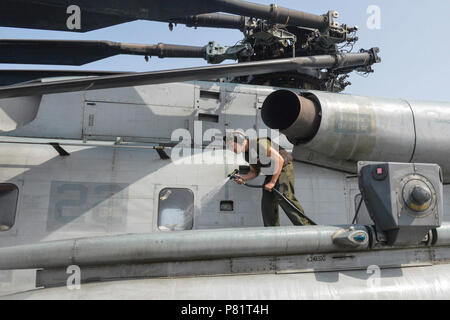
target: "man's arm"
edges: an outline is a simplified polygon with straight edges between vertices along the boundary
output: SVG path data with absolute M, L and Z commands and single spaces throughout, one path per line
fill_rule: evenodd
M 250 172 L 247 174 L 243 176 L 238 175 L 236 176 L 242 180 L 242 181 L 237 180 L 236 182 L 240 184 L 244 184 L 247 181 L 252 180 L 258 177 L 259 175 L 260 174 L 256 171 L 252 165 L 250 165 Z
M 280 155 L 278 151 L 271 147 L 268 151 L 268 155 L 273 162 L 272 162 L 274 166 L 274 173 L 271 180 L 268 184 L 265 185 L 265 190 L 272 192 L 272 190 L 275 186 L 278 180 L 284 165 L 284 160 L 282 156 Z

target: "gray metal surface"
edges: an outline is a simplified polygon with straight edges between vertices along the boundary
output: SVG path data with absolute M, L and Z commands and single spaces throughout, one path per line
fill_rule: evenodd
M 303 148 L 310 149 L 337 160 L 370 161 L 410 162 L 414 149 L 415 137 L 413 115 L 409 106 L 406 102 L 392 99 L 374 98 L 349 95 L 338 95 L 314 91 L 313 94 L 320 103 L 322 114 L 322 118 L 319 130 L 312 140 L 302 145 Z
M 80 267 L 81 284 L 93 282 L 106 282 L 116 280 L 153 278 L 179 278 L 199 276 L 217 276 L 224 275 L 237 276 L 247 274 L 278 274 L 311 273 L 359 270 L 363 272 L 376 266 L 380 269 L 395 268 L 401 267 L 406 268 L 430 266 L 445 263 L 450 256 L 449 247 L 437 248 L 424 247 L 419 248 L 395 250 L 355 252 L 345 253 L 327 253 L 298 255 L 231 258 L 208 260 L 197 260 L 191 261 L 187 260 L 171 262 L 159 262 L 144 264 L 123 264 L 92 266 L 84 266 Z M 68 278 L 67 267 L 60 268 L 49 268 L 36 270 L 36 288 L 44 287 L 65 286 Z
M 411 162 L 419 162 L 436 163 L 440 164 L 444 172 L 445 181 L 449 182 L 450 170 L 450 158 L 447 151 L 450 150 L 450 140 L 443 138 L 450 134 L 450 103 L 442 102 L 408 101 L 414 113 L 414 119 L 416 135 L 416 139 L 414 155 Z
M 125 299 L 214 300 L 276 300 L 280 299 L 293 300 L 311 299 L 316 300 L 322 299 L 335 300 L 401 300 L 450 299 L 450 266 L 445 264 L 427 267 L 380 269 L 374 267 L 360 271 L 343 271 L 308 273 L 268 274 L 229 276 L 201 277 L 166 279 L 145 279 L 81 285 L 81 290 L 69 290 L 65 287 L 41 290 L 34 290 L 5 297 L 2 299 L 110 299 L 121 300 Z
M 7 99 L 0 100 L 0 132 L 7 131 L 12 131 L 28 124 L 33 121 L 36 117 L 40 106 L 41 100 L 41 96 L 29 96 L 31 97 L 26 97 Z

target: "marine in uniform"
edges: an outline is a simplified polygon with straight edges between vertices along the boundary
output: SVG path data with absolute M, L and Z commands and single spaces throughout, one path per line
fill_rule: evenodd
M 311 225 L 310 221 L 304 214 L 304 209 L 296 198 L 294 192 L 294 186 L 295 178 L 292 158 L 285 149 L 273 143 L 268 138 L 250 139 L 240 132 L 234 132 L 226 136 L 227 148 L 238 154 L 244 153 L 244 157 L 250 166 L 250 172 L 245 175 L 238 175 L 236 183 L 243 184 L 258 177 L 263 170 L 266 175 L 261 204 L 262 215 L 265 227 L 271 227 L 280 226 L 279 213 L 279 206 L 281 206 L 292 223 L 297 226 Z M 296 210 L 283 199 L 273 192 L 273 187 L 278 190 L 295 206 L 300 210 Z

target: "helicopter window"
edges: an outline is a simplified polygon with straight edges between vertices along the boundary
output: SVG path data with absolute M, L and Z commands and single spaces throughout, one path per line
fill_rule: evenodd
M 200 98 L 207 99 L 213 99 L 220 100 L 220 92 L 208 91 L 201 90 L 200 93 Z
M 160 191 L 159 197 L 158 220 L 158 228 L 162 231 L 177 231 L 192 230 L 193 226 L 194 210 L 194 194 L 190 189 L 176 188 L 166 188 Z
M 220 206 L 220 211 L 223 212 L 233 212 L 234 210 L 234 202 L 232 201 L 221 201 Z
M 208 122 L 219 123 L 219 117 L 218 115 L 208 114 L 201 113 L 197 115 L 199 116 L 198 117 L 199 121 Z
M 17 208 L 19 191 L 18 187 L 12 184 L 0 184 L 0 232 L 9 231 L 13 226 L 15 222 L 16 210 Z

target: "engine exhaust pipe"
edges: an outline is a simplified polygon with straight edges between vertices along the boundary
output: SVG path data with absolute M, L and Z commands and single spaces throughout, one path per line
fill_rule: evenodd
M 275 130 L 279 130 L 282 134 L 286 135 L 290 142 L 296 145 L 300 143 L 304 143 L 309 141 L 314 138 L 320 126 L 321 116 L 320 104 L 313 100 L 306 98 L 288 90 L 280 90 L 274 92 L 267 97 L 262 106 L 262 118 L 265 124 L 270 128 Z

